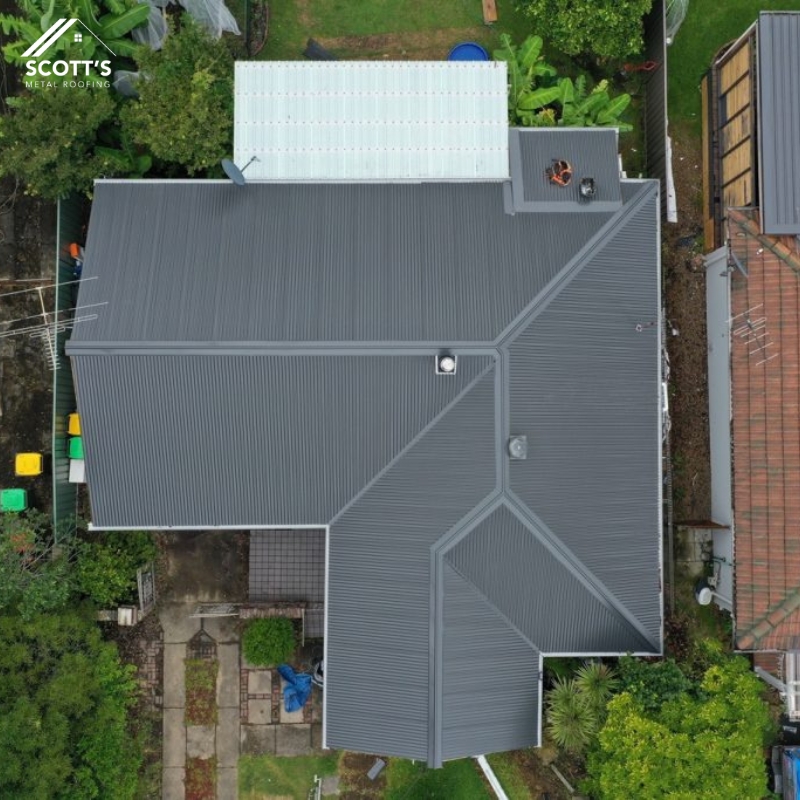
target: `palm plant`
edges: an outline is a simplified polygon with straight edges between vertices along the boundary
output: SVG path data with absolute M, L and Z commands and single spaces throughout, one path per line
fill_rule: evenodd
M 579 692 L 585 697 L 586 701 L 592 708 L 600 724 L 604 720 L 606 705 L 619 686 L 619 681 L 613 668 L 599 661 L 591 661 L 586 663 L 577 670 L 574 681 Z
M 573 81 L 569 76 L 558 80 L 559 95 L 553 100 L 560 109 L 558 125 L 568 127 L 617 127 L 621 132 L 632 131 L 632 125 L 621 121 L 620 117 L 631 102 L 631 96 L 625 92 L 611 99 L 608 80 L 602 80 L 588 92 L 586 77 L 581 75 Z
M 546 698 L 546 715 L 548 732 L 556 744 L 561 748 L 577 754 L 582 753 L 592 740 L 598 731 L 598 716 L 587 696 L 573 679 L 556 679 Z

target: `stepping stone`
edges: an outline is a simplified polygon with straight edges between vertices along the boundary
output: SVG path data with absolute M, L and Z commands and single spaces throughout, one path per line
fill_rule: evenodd
M 215 726 L 188 726 L 186 730 L 187 735 L 186 742 L 186 753 L 189 758 L 209 759 L 215 755 L 215 738 L 216 730 Z
M 272 698 L 262 699 L 249 698 L 248 703 L 248 722 L 252 725 L 269 725 L 272 721 Z
M 282 724 L 277 726 L 276 739 L 276 755 L 281 756 L 293 756 L 310 755 L 312 752 L 310 741 L 310 724 L 290 724 L 286 725 Z
M 253 695 L 257 695 L 262 694 L 267 695 L 271 695 L 272 685 L 272 675 L 270 670 L 266 669 L 253 670 L 248 672 L 248 694 Z
M 240 738 L 241 744 L 241 754 L 246 755 L 274 755 L 276 750 L 276 730 L 277 726 L 271 725 L 242 725 Z
M 183 768 L 165 768 L 163 771 L 162 786 L 162 796 L 163 800 L 184 800 L 185 796 L 185 786 L 184 782 L 185 772 Z
M 339 795 L 340 791 L 339 784 L 339 777 L 337 774 L 332 776 L 326 776 L 322 778 L 321 785 L 321 792 L 322 796 L 334 796 Z

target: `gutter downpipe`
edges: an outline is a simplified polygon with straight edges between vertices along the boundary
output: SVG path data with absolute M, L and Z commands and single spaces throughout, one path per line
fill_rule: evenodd
M 484 755 L 480 755 L 475 757 L 484 774 L 492 788 L 498 800 L 509 800 L 508 796 L 503 789 L 498 779 Z

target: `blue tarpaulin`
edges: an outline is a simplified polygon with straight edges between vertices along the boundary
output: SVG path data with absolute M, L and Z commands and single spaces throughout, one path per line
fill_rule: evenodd
M 305 704 L 310 696 L 312 688 L 311 676 L 307 674 L 297 674 L 292 667 L 283 663 L 277 668 L 280 675 L 286 681 L 286 685 L 284 689 L 284 703 L 286 712 L 292 712 L 301 709 Z

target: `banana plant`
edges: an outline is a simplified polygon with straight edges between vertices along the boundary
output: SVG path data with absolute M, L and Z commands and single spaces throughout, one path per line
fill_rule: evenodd
M 48 48 L 48 57 L 52 60 L 92 60 L 96 58 L 108 58 L 111 50 L 117 57 L 130 57 L 136 52 L 136 45 L 128 35 L 133 29 L 147 22 L 150 12 L 149 3 L 139 3 L 134 0 L 102 0 L 102 6 L 95 7 L 91 0 L 18 0 L 22 16 L 0 14 L 0 28 L 6 36 L 11 36 L 15 38 L 1 49 L 5 60 L 12 64 L 21 65 L 26 59 L 21 55 L 48 30 L 55 20 L 76 18 L 92 33 L 83 36 L 80 42 L 74 42 L 74 32 L 80 32 L 80 27 L 71 29 Z
M 558 87 L 551 85 L 557 72 L 553 66 L 545 62 L 542 56 L 543 41 L 540 36 L 530 35 L 518 48 L 513 44 L 508 34 L 502 34 L 501 39 L 501 47 L 493 53 L 494 59 L 507 63 L 508 82 L 509 121 L 513 124 L 531 125 L 535 124 L 536 113 L 543 109 L 555 100 L 559 93 Z
M 566 127 L 616 127 L 622 132 L 631 131 L 633 126 L 628 123 L 621 121 L 620 117 L 631 102 L 630 94 L 624 93 L 612 98 L 610 94 L 607 80 L 601 80 L 591 91 L 587 91 L 586 76 L 580 76 L 573 82 L 568 76 L 558 80 L 559 95 L 554 100 L 560 111 L 557 124 Z

